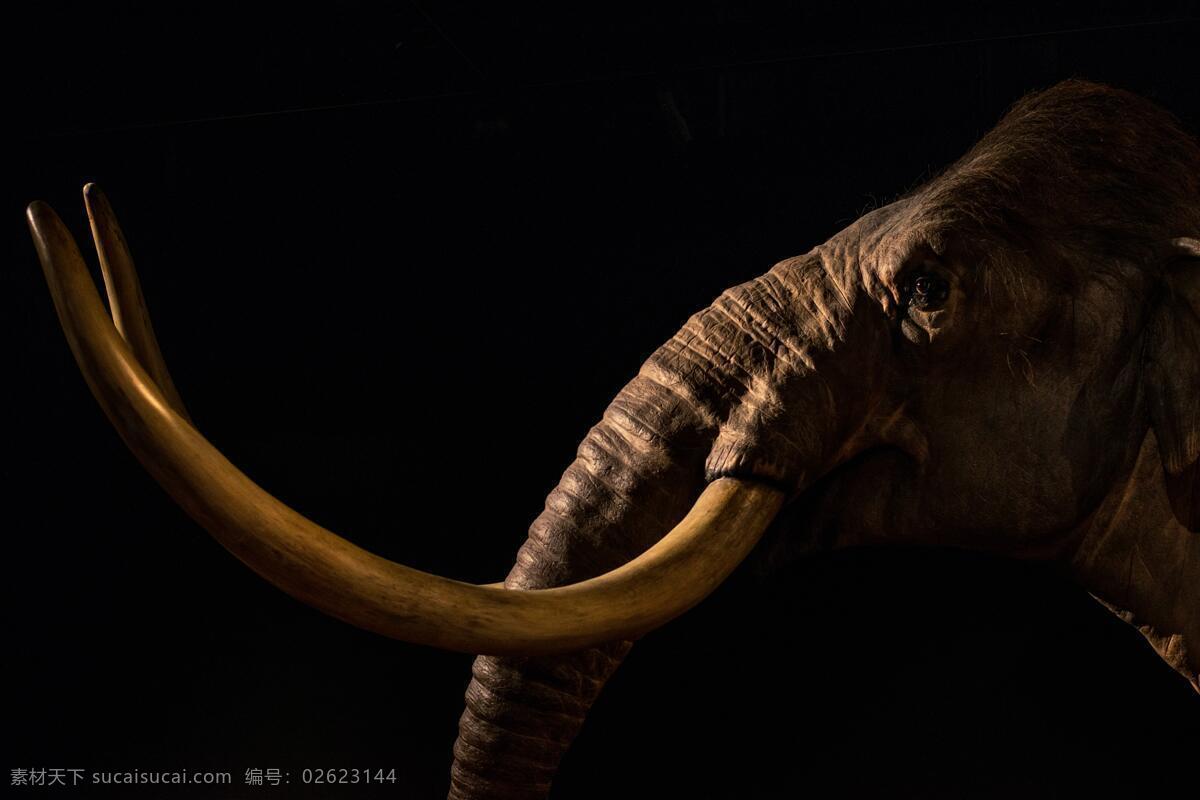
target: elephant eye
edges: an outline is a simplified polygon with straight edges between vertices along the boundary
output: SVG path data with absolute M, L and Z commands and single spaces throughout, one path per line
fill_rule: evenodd
M 938 309 L 946 300 L 949 294 L 949 284 L 944 278 L 933 272 L 922 271 L 913 274 L 903 284 L 901 290 L 901 300 L 905 306 L 919 310 L 930 311 Z

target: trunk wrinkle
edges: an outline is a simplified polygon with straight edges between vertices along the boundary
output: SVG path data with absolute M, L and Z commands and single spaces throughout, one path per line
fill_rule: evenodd
M 810 356 L 801 348 L 775 333 L 771 330 L 769 321 L 764 318 L 755 316 L 742 306 L 735 303 L 736 308 L 745 313 L 747 320 L 740 320 L 733 312 L 721 305 L 713 306 L 716 311 L 727 318 L 731 323 L 738 326 L 751 336 L 758 345 L 771 354 L 774 358 L 791 366 L 801 365 L 811 370 L 813 365 Z M 792 357 L 782 358 L 785 352 Z

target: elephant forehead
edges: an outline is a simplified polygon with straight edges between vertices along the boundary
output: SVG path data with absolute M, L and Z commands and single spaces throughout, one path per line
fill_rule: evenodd
M 825 260 L 857 272 L 862 285 L 869 288 L 875 284 L 893 287 L 896 275 L 918 250 L 925 249 L 935 255 L 944 255 L 952 233 L 946 220 L 930 213 L 916 196 L 901 199 L 865 214 L 818 249 Z

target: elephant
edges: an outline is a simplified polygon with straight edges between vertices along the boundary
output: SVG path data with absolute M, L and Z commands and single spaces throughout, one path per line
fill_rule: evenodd
M 1166 661 L 1200 689 L 1200 144 L 1166 111 L 1133 93 L 1082 80 L 1070 80 L 1022 98 L 957 162 L 892 202 L 870 211 L 823 243 L 722 294 L 653 353 L 586 436 L 533 524 L 504 583 L 476 586 L 432 576 L 377 557 L 311 522 L 251 482 L 195 429 L 161 356 L 123 235 L 103 194 L 91 184 L 83 192 L 112 312 L 105 309 L 71 234 L 48 205 L 31 203 L 27 218 L 62 326 L 84 377 L 116 429 L 152 475 L 193 518 L 247 565 L 291 595 L 351 624 L 408 641 L 477 654 L 454 749 L 451 798 L 539 798 L 548 796 L 556 768 L 598 694 L 638 637 L 683 613 L 715 589 L 763 538 L 825 549 L 898 544 L 942 546 L 1045 562 L 1139 628 Z

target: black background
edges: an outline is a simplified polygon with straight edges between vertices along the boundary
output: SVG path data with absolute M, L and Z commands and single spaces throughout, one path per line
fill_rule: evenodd
M 21 215 L 28 200 L 46 199 L 86 238 L 80 186 L 94 179 L 106 189 L 129 235 L 166 358 L 200 428 L 258 482 L 319 522 L 392 559 L 465 580 L 498 581 L 578 441 L 648 354 L 717 293 L 805 250 L 958 156 L 1024 93 L 1073 75 L 1112 83 L 1153 97 L 1200 131 L 1196 17 L 1191 3 L 1142 3 L 1132 10 L 1044 2 L 1035 11 L 988 3 L 953 14 L 830 3 L 778 7 L 720 2 L 529 9 L 428 1 L 285 8 L 39 5 L 7 20 L 3 296 L 4 376 L 5 767 L 231 770 L 236 785 L 223 791 L 128 789 L 122 797 L 441 797 L 471 658 L 380 639 L 324 617 L 279 594 L 226 554 L 169 502 L 129 455 L 89 396 L 61 336 Z M 555 796 L 1057 797 L 1156 789 L 1196 771 L 1200 703 L 1137 635 L 1072 587 L 1036 567 L 961 554 L 901 551 L 833 554 L 764 577 L 750 564 L 701 607 L 643 641 L 603 694 L 560 772 Z M 328 790 L 297 785 L 303 767 L 395 768 L 398 784 Z M 289 770 L 286 790 L 241 786 L 250 767 Z M 56 789 L 52 796 L 96 796 L 97 789 Z

